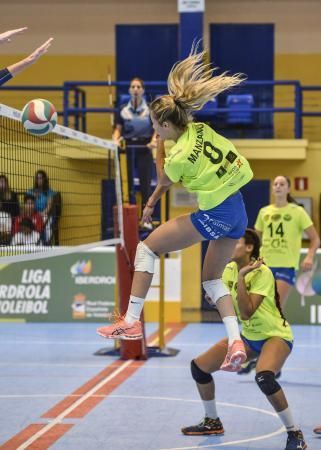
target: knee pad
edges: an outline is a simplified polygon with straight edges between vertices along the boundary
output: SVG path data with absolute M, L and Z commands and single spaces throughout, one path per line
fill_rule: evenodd
M 154 264 L 155 260 L 158 256 L 152 252 L 144 242 L 140 242 L 137 246 L 134 264 L 135 268 L 135 271 L 142 272 L 147 272 L 151 274 L 154 274 Z
M 191 362 L 191 373 L 193 378 L 197 383 L 202 384 L 206 384 L 210 383 L 213 379 L 211 374 L 209 374 L 201 370 L 197 365 L 193 359 Z
M 267 396 L 273 395 L 281 389 L 281 387 L 275 379 L 275 374 L 271 371 L 262 371 L 258 373 L 257 373 L 255 377 L 256 382 L 259 387 L 263 393 Z
M 213 280 L 203 281 L 202 284 L 203 287 L 208 296 L 211 300 L 214 305 L 216 305 L 217 301 L 221 298 L 227 295 L 230 295 L 230 291 L 227 288 L 223 282 L 222 279 L 217 279 Z

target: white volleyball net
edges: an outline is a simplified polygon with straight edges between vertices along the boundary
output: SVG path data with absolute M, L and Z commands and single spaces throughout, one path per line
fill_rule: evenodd
M 57 125 L 52 132 L 44 136 L 34 136 L 25 131 L 21 123 L 21 112 L 8 106 L 0 104 L 0 264 L 31 259 L 33 254 L 40 258 L 85 250 L 123 242 L 122 199 L 119 163 L 117 147 L 112 141 L 106 140 Z

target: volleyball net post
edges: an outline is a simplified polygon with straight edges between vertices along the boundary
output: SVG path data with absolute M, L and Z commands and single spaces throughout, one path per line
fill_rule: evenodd
M 179 351 L 178 349 L 166 347 L 166 342 L 165 335 L 166 337 L 165 314 L 166 301 L 165 290 L 165 263 L 166 259 L 164 254 L 160 255 L 159 268 L 159 285 L 152 285 L 155 289 L 155 287 L 159 289 L 159 307 L 158 311 L 159 315 L 158 341 L 158 345 L 148 347 L 148 356 L 163 357 L 176 356 Z M 161 199 L 160 216 L 160 225 L 166 221 L 166 195 L 163 195 Z
M 53 190 L 61 194 L 63 205 L 63 213 L 59 222 L 59 245 L 50 242 L 40 245 L 38 239 L 33 243 L 22 245 L 13 245 L 10 241 L 14 234 L 12 227 L 14 220 L 9 213 L 1 211 L 1 239 L 4 232 L 8 238 L 8 245 L 0 245 L 0 264 L 8 264 L 22 262 L 26 264 L 30 261 L 62 256 L 108 246 L 116 246 L 116 261 L 118 280 L 119 313 L 126 314 L 133 279 L 136 248 L 139 241 L 138 209 L 136 205 L 122 204 L 122 176 L 126 171 L 123 158 L 119 159 L 117 146 L 112 142 L 62 126 L 57 125 L 51 133 L 42 137 L 32 136 L 23 129 L 21 122 L 21 112 L 8 106 L 0 104 L 0 154 L 1 172 L 8 176 L 11 188 L 19 194 L 20 207 L 23 206 L 24 196 L 33 185 L 35 174 L 40 169 L 48 174 Z M 119 352 L 122 359 L 144 359 L 148 356 L 167 356 L 178 353 L 165 348 L 165 259 L 162 255 L 160 262 L 160 281 L 158 286 L 160 295 L 159 308 L 159 333 L 156 347 L 146 348 L 145 333 L 143 339 L 138 341 L 121 341 Z M 88 314 L 93 303 L 90 292 L 79 299 L 79 288 L 72 277 L 72 290 L 77 289 L 77 299 L 73 301 L 70 310 L 77 311 L 77 318 L 92 321 L 96 317 L 110 322 L 110 309 L 115 297 L 106 299 L 106 312 L 96 311 L 97 315 Z M 66 271 L 64 276 L 68 277 L 78 275 L 84 278 L 91 276 L 91 262 L 79 261 Z M 161 202 L 161 223 L 164 223 L 166 214 L 166 200 L 165 195 Z M 106 349 L 95 353 L 102 355 L 107 354 Z M 53 214 L 52 219 L 58 221 L 59 217 Z M 75 317 L 70 313 L 70 322 Z M 100 268 L 105 269 L 104 262 Z

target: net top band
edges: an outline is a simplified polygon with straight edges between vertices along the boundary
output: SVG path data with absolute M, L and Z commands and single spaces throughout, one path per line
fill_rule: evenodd
M 57 124 L 52 132 L 60 136 L 76 139 L 87 144 L 91 144 L 100 147 L 116 152 L 117 148 L 116 144 L 111 140 L 104 139 L 69 128 Z M 21 121 L 21 111 L 13 108 L 6 105 L 0 104 L 0 115 L 17 121 Z

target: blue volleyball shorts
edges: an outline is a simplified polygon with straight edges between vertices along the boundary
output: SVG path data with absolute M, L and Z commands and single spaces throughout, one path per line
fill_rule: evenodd
M 280 280 L 284 281 L 290 285 L 294 286 L 296 279 L 296 272 L 294 268 L 289 268 L 269 267 L 272 272 L 274 276 L 275 280 Z
M 260 354 L 263 346 L 268 339 L 260 340 L 250 340 L 246 338 L 241 334 L 241 337 L 243 341 L 250 349 L 258 354 Z M 291 351 L 292 351 L 293 345 L 293 341 L 290 341 L 283 339 L 285 343 L 289 346 L 290 350 Z
M 216 240 L 223 237 L 238 239 L 244 235 L 248 222 L 247 215 L 242 195 L 239 191 L 229 197 L 219 205 L 209 210 L 199 210 L 191 214 L 191 221 L 200 234 L 207 240 Z

